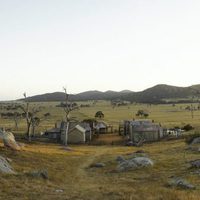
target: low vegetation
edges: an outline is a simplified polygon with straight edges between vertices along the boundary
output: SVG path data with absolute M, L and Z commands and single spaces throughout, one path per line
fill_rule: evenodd
M 132 199 L 138 200 L 145 199 L 149 200 L 152 199 L 175 200 L 179 199 L 184 200 L 195 200 L 199 198 L 199 189 L 200 181 L 198 176 L 193 174 L 194 169 L 189 169 L 188 161 L 199 158 L 199 155 L 185 150 L 186 146 L 184 139 L 180 141 L 174 141 L 162 142 L 145 145 L 141 149 L 150 156 L 155 163 L 154 167 L 134 170 L 126 172 L 116 172 L 116 168 L 117 164 L 116 160 L 117 156 L 121 155 L 125 157 L 140 149 L 135 147 L 105 146 L 71 146 L 72 150 L 70 151 L 59 145 L 38 143 L 26 144 L 23 151 L 15 153 L 1 148 L 1 155 L 12 159 L 12 165 L 19 175 L 1 175 L 0 182 L 1 183 L 0 194 L 1 199 L 5 199 L 9 200 L 14 199 L 18 200 L 25 199 L 42 199 L 40 200 L 55 199 L 61 200 L 68 199 L 106 199 L 110 200 L 123 199 L 127 200 Z M 169 188 L 166 186 L 169 179 L 174 176 L 185 178 L 198 188 L 190 191 L 175 188 Z M 27 172 L 38 170 L 47 170 L 49 178 L 47 180 L 42 178 L 34 178 L 26 175 Z M 101 162 L 105 163 L 105 167 L 101 168 L 91 168 L 88 166 L 97 162 Z
M 192 118 L 191 111 L 184 109 L 188 104 L 177 104 L 174 106 L 170 104 L 156 105 L 135 103 L 124 106 L 112 106 L 109 101 L 88 101 L 86 102 L 76 102 L 76 105 L 87 105 L 74 110 L 70 113 L 72 118 L 92 122 L 99 119 L 94 119 L 95 113 L 101 111 L 104 115 L 103 121 L 113 125 L 116 132 L 118 131 L 119 122 L 125 119 L 141 118 L 143 116 L 136 116 L 138 110 L 148 111 L 149 118 L 160 124 L 164 127 L 182 127 L 190 125 L 194 128 L 184 134 L 189 135 L 184 139 L 155 142 L 156 143 L 145 144 L 141 147 L 133 147 L 123 146 L 123 138 L 116 134 L 95 138 L 93 145 L 79 145 L 67 147 L 57 144 L 39 142 L 34 140 L 30 143 L 20 138 L 20 142 L 25 143 L 20 151 L 15 152 L 3 147 L 3 143 L 0 142 L 0 155 L 8 159 L 13 168 L 18 173 L 14 175 L 9 175 L 1 174 L 0 183 L 0 199 L 15 200 L 34 200 L 39 199 L 43 200 L 56 199 L 60 200 L 75 199 L 84 199 L 98 200 L 103 199 L 114 200 L 121 199 L 128 200 L 132 199 L 137 200 L 145 199 L 150 200 L 195 200 L 199 198 L 200 181 L 198 173 L 198 169 L 191 168 L 189 163 L 194 160 L 199 159 L 199 152 L 191 150 L 188 146 L 189 141 L 199 136 L 199 129 L 200 111 L 195 109 Z M 64 119 L 66 114 L 62 107 L 57 107 L 59 102 L 44 103 L 30 103 L 30 107 L 38 108 L 42 111 L 37 113 L 37 117 L 41 118 L 48 112 L 48 120 L 41 121 L 35 128 L 35 132 L 40 136 L 40 132 L 53 127 L 56 121 Z M 137 151 L 144 152 L 154 163 L 153 167 L 148 167 L 121 172 L 116 171 L 118 163 L 115 159 L 119 156 L 127 158 Z M 2 117 L 0 120 L 0 126 L 12 130 L 17 139 L 24 135 L 26 131 L 26 122 L 24 118 L 20 118 L 16 129 L 14 121 L 10 118 L 6 118 Z M 175 177 L 179 177 L 186 180 L 196 187 L 192 190 L 187 190 L 174 187 L 168 187 L 168 181 Z M 47 173 L 44 178 L 41 176 L 30 176 L 30 174 L 34 174 L 38 171 Z M 103 167 L 99 168 L 91 167 L 96 163 L 104 163 Z M 3 104 L 1 108 L 1 113 L 6 112 Z M 192 104 L 196 106 L 199 104 Z

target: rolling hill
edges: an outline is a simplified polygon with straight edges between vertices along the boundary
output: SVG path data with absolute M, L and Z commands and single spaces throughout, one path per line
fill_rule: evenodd
M 77 94 L 70 94 L 69 96 L 69 100 L 74 101 L 99 100 L 111 100 L 118 99 L 127 100 L 132 102 L 149 103 L 165 103 L 167 98 L 168 99 L 182 99 L 182 101 L 191 101 L 200 97 L 200 85 L 195 85 L 188 87 L 179 87 L 162 84 L 160 84 L 140 92 L 133 92 L 129 90 L 124 90 L 120 92 L 112 91 L 108 90 L 110 91 L 103 92 L 95 90 L 93 91 L 88 91 Z M 33 102 L 54 101 L 64 101 L 65 99 L 65 94 L 61 92 L 57 92 L 53 93 L 50 93 L 38 95 L 30 97 L 28 97 L 28 101 Z

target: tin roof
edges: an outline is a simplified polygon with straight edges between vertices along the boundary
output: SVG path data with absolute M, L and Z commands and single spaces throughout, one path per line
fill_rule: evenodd
M 51 129 L 50 129 L 44 132 L 47 133 L 60 133 L 60 128 L 53 128 Z
M 161 127 L 158 125 L 154 123 L 153 123 L 149 120 L 143 120 L 145 121 L 140 120 L 137 120 L 130 122 L 130 124 L 132 127 L 134 131 L 142 132 L 147 131 L 147 132 L 150 131 L 148 132 L 155 131 L 159 131 Z
M 74 127 L 80 131 L 80 132 L 85 133 L 86 131 L 84 128 L 79 125 L 77 125 Z

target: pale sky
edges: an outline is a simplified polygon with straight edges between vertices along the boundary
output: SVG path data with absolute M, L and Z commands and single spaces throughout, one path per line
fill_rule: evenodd
M 29 96 L 39 94 L 58 91 L 62 91 L 62 87 L 66 86 L 69 93 L 77 93 L 89 90 L 113 90 L 118 91 L 126 89 L 134 91 L 140 91 L 158 84 L 166 84 L 180 86 L 189 86 L 195 84 L 200 84 L 200 0 L 195 0 L 0 0 L 0 67 L 1 71 L 0 86 L 0 100 L 21 98 L 25 90 Z

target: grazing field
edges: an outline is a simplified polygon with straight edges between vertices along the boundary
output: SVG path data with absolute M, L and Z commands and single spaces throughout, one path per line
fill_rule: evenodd
M 199 199 L 200 180 L 199 175 L 194 173 L 194 169 L 189 169 L 189 161 L 200 158 L 198 153 L 187 150 L 187 145 L 183 139 L 178 140 L 157 142 L 149 144 L 145 144 L 141 147 L 128 147 L 117 145 L 101 145 L 96 146 L 88 145 L 77 145 L 71 146 L 71 150 L 59 144 L 42 143 L 38 142 L 26 143 L 22 151 L 14 152 L 3 147 L 2 143 L 0 143 L 0 155 L 12 159 L 11 164 L 18 175 L 5 175 L 1 174 L 0 181 L 0 199 L 13 200 L 34 200 L 38 199 L 43 200 L 55 199 L 60 200 L 66 200 L 70 199 L 79 200 L 100 200 L 104 199 L 109 200 L 139 200 L 143 199 L 150 200 L 195 200 Z M 80 120 L 90 118 L 94 118 L 95 113 L 100 110 L 104 113 L 104 120 L 108 123 L 114 126 L 117 132 L 119 123 L 124 119 L 136 119 L 135 115 L 140 108 L 150 113 L 148 118 L 160 123 L 165 127 L 183 126 L 186 124 L 192 124 L 197 132 L 200 127 L 200 111 L 196 110 L 192 113 L 184 108 L 189 106 L 185 104 L 169 105 L 156 105 L 134 104 L 113 108 L 109 102 L 103 101 L 98 101 L 95 105 L 91 102 L 79 102 L 80 105 L 89 104 L 89 107 L 82 107 L 78 110 L 72 112 L 71 117 Z M 117 156 L 129 157 L 134 151 L 143 150 L 154 162 L 154 166 L 140 169 L 123 172 L 116 171 L 118 165 L 116 160 Z M 54 126 L 55 122 L 64 119 L 64 112 L 62 108 L 55 107 L 60 103 L 56 102 L 50 103 L 36 103 L 31 105 L 42 109 L 37 115 L 42 118 L 43 114 L 50 112 L 50 118 L 41 122 L 40 125 L 36 130 L 38 133 Z M 180 177 L 186 179 L 192 184 L 196 186 L 196 190 L 186 190 L 167 187 L 167 183 L 171 177 Z M 10 128 L 16 134 L 25 134 L 25 119 L 19 120 L 19 126 L 17 130 L 14 126 L 14 121 L 11 119 L 0 118 L 0 127 Z M 44 170 L 48 171 L 48 179 L 30 177 L 25 173 L 37 170 Z M 90 168 L 90 165 L 99 162 L 105 163 L 105 167 L 101 168 Z M 120 136 L 113 134 L 113 140 L 118 141 Z M 107 138 L 110 142 L 112 139 L 112 133 Z M 100 135 L 99 141 L 104 142 Z M 5 113 L 5 110 L 0 111 Z
M 72 151 L 67 151 L 63 146 L 52 144 L 32 143 L 25 146 L 23 151 L 14 153 L 4 149 L 0 149 L 1 154 L 12 159 L 12 165 L 19 175 L 1 175 L 0 182 L 0 199 L 13 200 L 34 200 L 38 199 L 43 200 L 51 199 L 64 200 L 70 199 L 79 200 L 99 200 L 103 199 L 110 200 L 131 200 L 129 199 L 139 200 L 143 199 L 150 200 L 195 200 L 199 199 L 199 190 L 200 180 L 198 175 L 192 174 L 193 169 L 189 169 L 188 161 L 199 158 L 199 154 L 194 153 L 185 150 L 186 144 L 181 140 L 177 141 L 159 142 L 157 143 L 144 145 L 142 148 L 155 163 L 153 167 L 140 169 L 126 172 L 115 172 L 117 164 L 116 157 L 122 155 L 125 157 L 134 152 L 142 149 L 135 147 L 105 146 L 71 146 Z M 197 186 L 196 190 L 185 190 L 169 188 L 166 185 L 170 177 L 177 176 L 188 179 L 193 184 Z M 35 178 L 24 175 L 23 173 L 29 171 L 37 170 L 40 169 L 48 169 L 49 177 L 48 181 L 41 178 Z M 89 168 L 90 164 L 103 161 L 106 165 L 104 168 Z
M 192 124 L 198 131 L 200 128 L 200 110 L 197 109 L 193 111 L 193 119 L 192 116 L 192 112 L 184 108 L 191 106 L 191 104 L 178 104 L 174 105 L 170 104 L 157 105 L 141 104 L 132 104 L 125 106 L 121 106 L 113 108 L 109 101 L 98 101 L 95 105 L 93 101 L 88 101 L 86 102 L 78 102 L 79 105 L 89 105 L 89 107 L 81 107 L 77 110 L 75 110 L 71 113 L 71 117 L 72 117 L 79 121 L 90 118 L 94 118 L 96 112 L 101 110 L 104 114 L 104 121 L 114 126 L 114 130 L 118 131 L 119 124 L 122 120 L 127 119 L 135 119 L 139 118 L 136 115 L 137 111 L 141 109 L 149 113 L 149 119 L 153 120 L 158 123 L 161 123 L 162 127 L 172 128 L 176 126 L 182 127 L 187 124 Z M 54 126 L 55 122 L 64 119 L 64 112 L 62 108 L 55 106 L 60 104 L 57 102 L 52 102 L 48 103 L 44 102 L 45 103 L 31 103 L 31 106 L 38 108 L 42 110 L 36 115 L 42 118 L 44 113 L 50 113 L 51 115 L 47 120 L 43 120 L 40 124 L 36 129 L 37 132 L 43 131 Z M 10 128 L 15 132 L 21 133 L 25 131 L 25 120 L 19 120 L 19 125 L 18 130 L 15 130 L 14 123 L 14 119 L 6 119 L 0 118 L 0 127 Z M 194 108 L 198 108 L 198 104 L 192 104 Z M 9 112 L 4 110 L 0 110 L 0 112 Z

